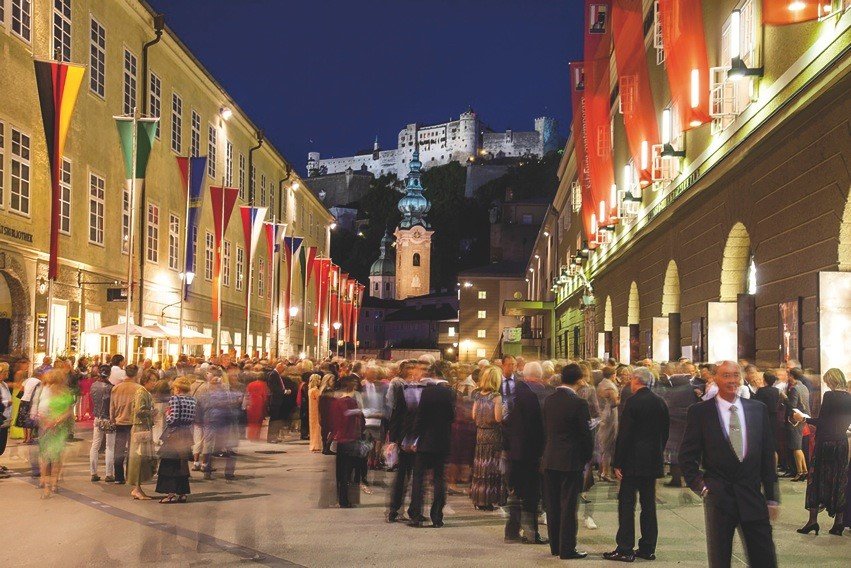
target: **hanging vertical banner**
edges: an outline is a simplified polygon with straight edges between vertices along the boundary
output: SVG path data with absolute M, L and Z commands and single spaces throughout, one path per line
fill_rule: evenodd
M 222 246 L 223 236 L 226 232 L 240 189 L 217 186 L 210 186 L 210 192 L 214 225 L 214 257 L 212 294 L 213 320 L 218 321 L 221 315 L 219 309 L 219 300 L 221 292 Z
M 569 63 L 571 87 L 573 123 L 574 151 L 577 167 L 577 175 L 580 187 L 581 197 L 581 210 L 585 240 L 590 242 L 596 229 L 592 229 L 595 207 L 591 187 L 591 182 L 587 159 L 588 149 L 588 138 L 586 134 L 585 82 L 584 65 L 581 61 Z
M 300 259 L 302 274 L 302 281 L 305 286 L 309 285 L 313 269 L 313 265 L 316 259 L 318 248 L 315 246 L 309 246 L 307 247 L 302 247 L 301 252 Z
M 352 342 L 356 350 L 358 345 L 358 327 L 360 308 L 362 305 L 364 299 L 365 287 L 363 284 L 358 283 L 356 292 L 352 318 L 353 324 L 353 329 Z
M 292 284 L 294 269 L 294 263 L 297 259 L 297 255 L 304 239 L 301 237 L 284 237 L 284 251 L 287 268 L 287 275 L 284 312 L 285 324 L 289 328 L 291 318 L 290 313 Z
M 329 290 L 329 319 L 332 324 L 338 321 L 338 302 L 340 271 L 340 267 L 332 263 L 330 271 Z M 329 332 L 334 332 L 333 327 Z
M 249 276 L 246 288 L 246 297 L 250 298 L 252 291 L 251 275 L 254 256 L 261 232 L 262 232 L 267 211 L 267 207 L 240 206 L 245 244 L 247 258 L 245 268 Z M 250 299 L 246 304 L 246 311 L 250 306 Z
M 628 145 L 633 159 L 634 170 L 638 172 L 639 182 L 642 188 L 652 183 L 650 148 L 660 142 L 658 124 L 652 94 L 644 42 L 642 0 L 615 0 L 612 13 L 615 59 L 618 75 L 621 107 Z
M 63 153 L 75 104 L 85 72 L 85 66 L 75 65 L 53 61 L 34 60 L 35 75 L 51 176 L 51 212 L 48 278 L 54 281 L 58 275 L 59 238 L 60 220 L 60 199 L 61 195 L 60 180 Z
M 143 180 L 145 175 L 150 155 L 157 131 L 159 118 L 140 118 L 135 121 L 136 127 L 136 162 L 134 167 L 133 160 L 133 140 L 134 134 L 133 130 L 134 118 L 130 116 L 114 116 L 118 130 L 124 159 L 125 179 L 129 181 L 132 179 Z
M 709 122 L 709 68 L 703 21 L 702 0 L 659 0 L 663 44 L 666 56 L 665 64 L 672 100 L 679 120 L 680 128 L 684 131 Z
M 588 162 L 593 201 L 590 205 L 594 207 L 605 201 L 609 207 L 600 206 L 597 224 L 601 226 L 609 224 L 612 205 L 609 198 L 614 179 L 611 130 L 611 101 L 610 56 L 612 40 L 611 25 L 611 0 L 586 0 L 584 46 L 585 101 L 587 152 L 586 158 Z
M 314 271 L 316 302 L 316 320 L 315 333 L 318 337 L 325 319 L 325 316 L 328 311 L 328 303 L 327 299 L 331 270 L 331 260 L 324 258 L 317 258 L 314 264 Z
M 770 25 L 785 25 L 814 20 L 830 14 L 833 7 L 831 0 L 763 0 L 762 7 L 763 23 Z
M 182 187 L 186 201 L 186 213 L 184 243 L 184 260 L 183 273 L 196 273 L 195 244 L 197 237 L 197 230 L 201 212 L 203 195 L 202 191 L 204 178 L 206 170 L 206 156 L 200 157 L 180 157 L 176 158 L 182 182 Z M 189 284 L 184 282 L 184 297 L 188 294 Z

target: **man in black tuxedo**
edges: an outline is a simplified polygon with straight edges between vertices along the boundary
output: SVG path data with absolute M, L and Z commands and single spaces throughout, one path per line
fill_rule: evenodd
M 618 513 L 619 527 L 616 538 L 617 550 L 603 554 L 604 558 L 617 561 L 632 562 L 637 557 L 649 560 L 655 559 L 655 550 L 658 533 L 655 496 L 656 480 L 664 475 L 664 465 L 663 452 L 669 435 L 669 415 L 667 406 L 662 398 L 650 390 L 649 386 L 654 379 L 649 369 L 640 367 L 634 370 L 631 380 L 632 395 L 627 402 L 621 416 L 612 465 L 616 476 L 621 482 L 618 498 Z M 636 491 L 639 496 L 641 508 L 640 518 L 641 538 L 635 552 L 635 517 Z
M 284 368 L 283 364 L 279 364 L 276 368 L 267 372 L 267 383 L 270 391 L 269 406 L 269 423 L 267 433 L 267 443 L 279 443 L 281 440 L 281 434 L 285 420 L 286 406 L 288 406 L 288 388 L 286 383 L 282 374 Z
M 725 360 L 714 369 L 714 381 L 719 388 L 717 396 L 689 407 L 685 435 L 680 448 L 679 461 L 686 482 L 693 491 L 703 497 L 707 529 L 707 547 L 710 567 L 730 567 L 733 535 L 736 529 L 740 528 L 750 566 L 773 567 L 777 564 L 770 520 L 779 514 L 779 496 L 775 466 L 774 441 L 767 408 L 761 402 L 740 398 L 736 393 L 742 382 L 741 369 L 737 363 Z
M 548 540 L 540 536 L 538 530 L 538 505 L 540 498 L 540 462 L 544 444 L 543 421 L 541 407 L 537 396 L 525 379 L 515 381 L 515 393 L 507 406 L 507 413 L 503 418 L 504 442 L 508 460 L 508 482 L 509 494 L 507 502 L 509 513 L 505 528 L 505 540 L 509 542 L 521 541 L 528 544 L 546 544 Z M 531 381 L 541 381 L 540 363 L 533 362 L 525 365 L 524 374 Z M 521 539 L 520 533 L 521 527 L 525 533 Z
M 560 386 L 545 400 L 543 412 L 546 438 L 542 464 L 544 470 L 547 493 L 547 514 L 551 553 L 563 559 L 578 559 L 587 557 L 587 553 L 576 550 L 578 496 L 582 486 L 583 471 L 593 454 L 593 441 L 590 429 L 590 412 L 588 403 L 577 395 L 574 389 L 583 376 L 581 368 L 576 364 L 568 364 L 562 369 Z
M 450 449 L 452 424 L 455 417 L 454 392 L 444 379 L 426 379 L 416 412 L 411 434 L 416 443 L 413 447 L 415 454 L 413 471 L 409 526 L 421 527 L 424 520 L 422 515 L 424 490 L 423 483 L 425 472 L 430 469 L 433 473 L 433 500 L 430 512 L 430 517 L 433 527 L 443 527 L 443 510 L 446 500 L 446 489 L 444 477 L 445 463 Z
M 415 460 L 415 456 L 410 445 L 413 439 L 411 434 L 423 386 L 420 381 L 424 372 L 423 366 L 415 361 L 404 361 L 400 367 L 400 373 L 404 383 L 394 388 L 392 392 L 393 400 L 393 408 L 389 422 L 388 440 L 390 444 L 394 445 L 398 455 L 398 464 L 396 474 L 391 490 L 387 516 L 387 522 L 393 523 L 400 519 L 399 512 L 403 504 L 408 482 L 413 470 Z M 411 515 L 410 506 L 407 513 Z

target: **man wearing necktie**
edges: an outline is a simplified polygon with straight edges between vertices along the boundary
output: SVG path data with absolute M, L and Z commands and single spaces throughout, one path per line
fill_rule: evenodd
M 736 362 L 724 361 L 715 367 L 713 379 L 718 388 L 717 396 L 689 407 L 686 428 L 679 454 L 679 462 L 684 478 L 693 491 L 704 499 L 709 567 L 730 567 L 733 535 L 738 527 L 741 533 L 750 566 L 773 567 L 777 565 L 770 521 L 779 513 L 779 497 L 774 452 L 774 438 L 767 409 L 761 402 L 740 397 L 737 392 L 742 382 L 741 368 Z
M 510 396 L 514 394 L 516 386 L 515 374 L 516 364 L 516 359 L 510 355 L 505 355 L 502 360 L 502 369 L 503 375 L 501 387 L 501 392 L 504 402 L 508 400 Z

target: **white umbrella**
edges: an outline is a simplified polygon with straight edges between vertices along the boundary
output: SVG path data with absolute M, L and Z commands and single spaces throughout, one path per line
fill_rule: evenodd
M 148 327 L 139 326 L 133 323 L 129 324 L 129 336 L 137 336 L 145 338 L 153 338 L 157 339 L 166 338 L 165 334 L 155 329 Z M 121 323 L 103 327 L 88 331 L 87 333 L 115 336 L 121 336 L 125 335 L 127 328 L 126 323 Z
M 213 343 L 213 338 L 203 334 L 184 326 L 183 329 L 183 345 L 204 345 Z M 172 341 L 180 341 L 180 327 L 172 326 L 156 323 L 145 327 L 145 329 L 162 334 L 158 337 L 164 337 Z

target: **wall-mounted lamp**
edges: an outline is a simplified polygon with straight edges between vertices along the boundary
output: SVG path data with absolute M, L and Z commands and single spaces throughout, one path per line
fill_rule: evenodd
M 37 281 L 37 290 L 38 294 L 43 295 L 46 293 L 48 286 L 47 280 L 43 277 L 39 277 Z
M 672 110 L 669 106 L 662 111 L 662 141 L 663 147 L 661 155 L 665 157 L 685 157 L 685 150 L 675 150 L 672 145 L 673 133 L 673 121 Z
M 222 108 L 221 106 L 219 113 L 222 119 L 226 121 L 230 120 L 230 119 L 233 115 L 233 114 L 232 110 L 228 107 L 227 106 L 223 106 Z
M 741 11 L 738 9 L 732 11 L 731 15 L 729 41 L 729 51 L 731 58 L 731 67 L 727 74 L 727 78 L 735 80 L 748 76 L 763 76 L 764 71 L 763 67 L 754 68 L 750 68 L 745 64 L 741 58 Z

